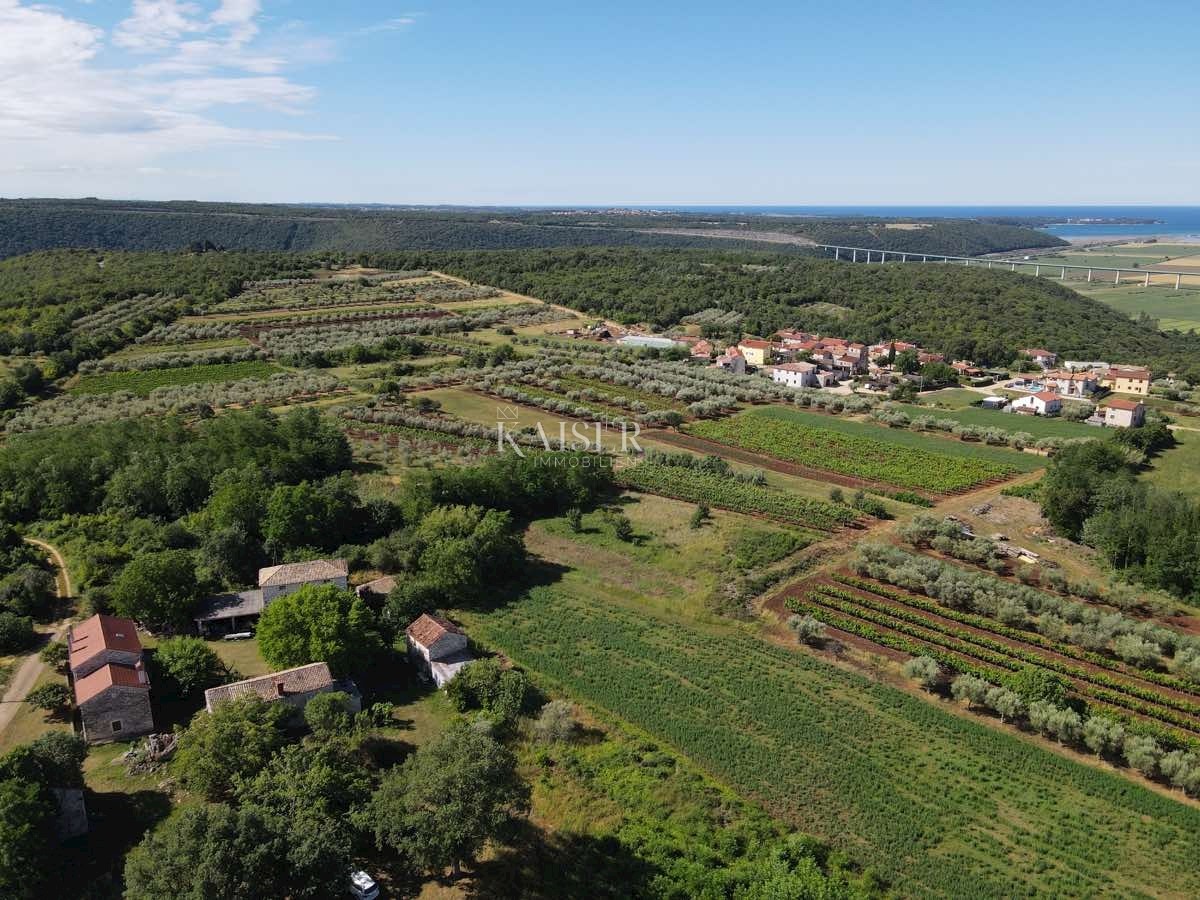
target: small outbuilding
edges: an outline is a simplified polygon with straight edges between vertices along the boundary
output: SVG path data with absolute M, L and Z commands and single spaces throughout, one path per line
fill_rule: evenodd
M 425 613 L 406 628 L 406 640 L 410 659 L 421 674 L 431 680 L 440 688 L 454 678 L 462 668 L 475 660 L 469 651 L 467 636 L 460 628 L 441 616 Z

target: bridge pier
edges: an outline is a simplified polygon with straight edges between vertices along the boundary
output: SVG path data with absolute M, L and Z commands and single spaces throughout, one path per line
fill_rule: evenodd
M 1016 270 L 1016 263 L 1012 263 L 1010 271 L 1015 272 Z
M 853 250 L 853 257 L 852 261 L 857 263 L 857 249 Z
M 925 263 L 928 261 L 927 256 L 922 256 L 922 262 Z
M 1148 271 L 1145 276 L 1144 286 L 1149 288 L 1150 282 L 1150 274 Z
M 1121 270 L 1118 269 L 1114 278 L 1114 286 L 1119 285 L 1121 273 Z
M 907 262 L 907 254 L 902 254 L 902 262 Z
M 1060 278 L 1061 280 L 1065 280 L 1066 274 L 1066 268 L 1064 265 L 1061 270 Z
M 1176 277 L 1175 290 L 1179 290 L 1181 285 L 1181 275 L 1177 273 Z
M 1040 277 L 1040 265 L 1035 265 L 1035 277 Z
M 1093 279 L 1093 273 L 1092 269 L 1088 269 L 1087 281 L 1090 283 Z
M 835 247 L 835 260 L 840 260 L 840 247 Z

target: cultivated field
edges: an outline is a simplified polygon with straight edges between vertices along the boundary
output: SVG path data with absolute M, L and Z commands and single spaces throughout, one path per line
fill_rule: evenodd
M 837 843 L 897 881 L 907 893 L 959 896 L 967 870 L 975 897 L 1011 896 L 1014 891 L 1125 896 L 1200 892 L 1200 812 L 981 725 L 945 713 L 926 702 L 735 630 L 708 631 L 610 603 L 595 603 L 552 588 L 539 588 L 496 613 L 468 617 L 474 633 L 587 701 L 609 709 L 674 747 L 794 825 Z

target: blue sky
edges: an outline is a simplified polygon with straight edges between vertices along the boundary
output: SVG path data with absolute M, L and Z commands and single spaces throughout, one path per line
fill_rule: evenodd
M 608 203 L 913 204 L 1200 203 L 1200 135 L 1195 66 L 1183 38 L 1200 33 L 1200 3 L 982 3 L 611 3 L 311 2 L 307 0 L 67 0 L 55 4 L 0 0 L 0 195 L 406 203 L 549 204 Z

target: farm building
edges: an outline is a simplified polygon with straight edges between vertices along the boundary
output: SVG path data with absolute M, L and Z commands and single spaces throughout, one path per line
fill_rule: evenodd
M 998 410 L 1004 409 L 1009 403 L 1008 398 L 1001 396 L 985 396 L 980 404 L 983 409 Z
M 1017 399 L 1011 405 L 1012 410 L 1021 413 L 1041 415 L 1053 415 L 1061 412 L 1062 406 L 1061 396 L 1052 391 L 1042 391 Z
M 651 335 L 631 334 L 619 339 L 618 343 L 625 346 L 645 348 L 668 349 L 677 346 L 682 346 L 680 343 L 669 338 Z
M 302 710 L 310 699 L 318 694 L 339 691 L 346 693 L 350 697 L 352 709 L 357 712 L 361 707 L 361 696 L 354 682 L 348 679 L 335 679 L 326 663 L 319 662 L 211 688 L 205 691 L 206 709 L 210 712 L 222 702 L 243 697 L 256 696 L 267 702 L 281 702 Z
M 1100 410 L 1105 425 L 1112 427 L 1139 427 L 1144 424 L 1145 416 L 1145 407 L 1142 402 L 1118 398 L 1112 398 L 1101 405 Z
M 258 588 L 213 596 L 203 603 L 193 618 L 201 635 L 235 632 L 253 625 L 266 606 L 274 599 L 291 593 L 308 584 L 333 584 L 343 589 L 348 587 L 348 565 L 345 559 L 325 559 L 267 567 L 259 570 Z
M 119 740 L 152 732 L 154 727 L 149 695 L 150 686 L 142 658 L 143 651 L 133 620 L 97 614 L 69 629 L 67 634 L 68 660 L 76 706 L 79 710 L 85 740 L 91 744 Z
M 474 657 L 469 653 L 467 638 L 464 632 L 448 620 L 438 615 L 423 614 L 406 628 L 406 639 L 410 658 L 421 673 L 433 681 L 437 687 L 442 687 L 456 676 L 459 670 L 473 661 Z

